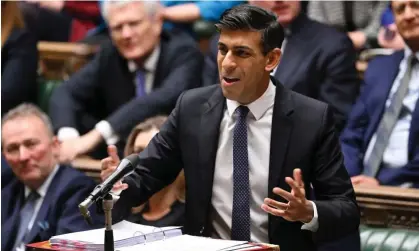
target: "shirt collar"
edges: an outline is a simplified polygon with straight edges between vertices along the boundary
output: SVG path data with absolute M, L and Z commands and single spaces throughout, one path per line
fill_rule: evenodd
M 407 46 L 405 46 L 404 53 L 404 59 L 408 59 L 412 54 L 413 53 L 411 49 Z M 415 56 L 418 61 L 419 59 L 419 51 L 415 53 Z
M 53 170 L 45 181 L 37 190 L 37 192 L 41 198 L 45 197 L 50 184 L 51 183 L 59 168 L 59 165 L 56 165 Z M 31 191 L 31 190 L 29 187 L 25 186 L 25 197 L 26 199 L 29 195 Z
M 275 87 L 271 79 L 267 89 L 266 90 L 263 95 L 253 102 L 247 105 L 246 105 L 256 120 L 259 120 L 265 113 L 269 108 L 273 106 L 275 98 Z M 237 107 L 241 105 L 236 101 L 231 100 L 227 99 L 226 102 L 229 115 L 230 116 L 232 116 Z
M 158 60 L 160 55 L 160 44 L 157 44 L 150 55 L 147 58 L 144 62 L 143 68 L 148 72 L 155 72 L 157 67 Z M 130 60 L 128 62 L 128 68 L 131 73 L 136 72 L 138 68 L 137 64 L 134 61 Z

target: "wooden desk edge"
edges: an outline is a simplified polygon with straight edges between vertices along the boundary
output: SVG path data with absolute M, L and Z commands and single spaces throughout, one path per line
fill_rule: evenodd
M 63 249 L 58 249 L 52 248 L 49 242 L 50 241 L 45 241 L 41 242 L 28 244 L 25 246 L 28 248 L 27 251 L 63 251 Z M 278 245 L 268 244 L 262 244 L 264 243 L 256 244 L 255 242 L 255 246 L 260 247 L 256 249 L 251 248 L 253 249 L 250 250 L 261 251 L 280 251 L 280 249 Z M 76 251 L 78 250 L 72 249 L 72 251 Z

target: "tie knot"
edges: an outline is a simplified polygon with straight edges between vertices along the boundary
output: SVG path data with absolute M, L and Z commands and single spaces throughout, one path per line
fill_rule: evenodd
M 38 199 L 40 196 L 38 192 L 36 191 L 31 191 L 29 195 L 26 200 L 26 202 L 34 201 Z
M 241 106 L 243 105 L 237 107 L 235 112 L 237 113 L 239 117 L 246 117 L 249 111 L 249 108 L 246 106 Z

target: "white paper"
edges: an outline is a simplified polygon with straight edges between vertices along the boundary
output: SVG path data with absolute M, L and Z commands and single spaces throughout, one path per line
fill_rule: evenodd
M 116 251 L 139 251 L 137 250 L 146 251 L 197 251 L 195 250 L 204 251 L 216 251 L 225 249 L 234 246 L 247 243 L 246 241 L 237 241 L 214 239 L 194 236 L 188 235 L 182 235 L 175 237 L 171 238 L 154 242 L 121 248 L 116 249 Z
M 117 241 L 129 238 L 135 235 L 142 235 L 160 231 L 165 230 L 173 229 L 179 227 L 170 227 L 158 228 L 151 226 L 144 225 L 133 223 L 126 221 L 122 221 L 112 226 L 113 229 L 114 241 Z M 98 229 L 85 231 L 66 234 L 55 236 L 50 239 L 52 241 L 55 239 L 80 242 L 92 244 L 104 244 L 104 228 Z

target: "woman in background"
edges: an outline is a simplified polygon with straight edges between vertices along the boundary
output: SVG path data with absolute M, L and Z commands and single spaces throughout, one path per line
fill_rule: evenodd
M 157 227 L 172 226 L 183 226 L 185 209 L 184 205 L 185 201 L 185 186 L 184 173 L 182 171 L 174 182 L 170 185 L 164 188 L 159 192 L 151 197 L 145 204 L 132 209 L 132 215 L 127 220 L 140 224 L 149 225 Z M 159 132 L 160 128 L 168 118 L 164 116 L 158 116 L 149 119 L 135 127 L 128 138 L 124 153 L 125 157 L 133 153 L 139 153 L 144 150 L 155 134 Z
M 26 31 L 23 19 L 16 2 L 10 1 L 1 1 L 1 5 L 2 9 L 1 14 L 1 73 L 1 116 L 12 108 L 24 102 L 36 102 L 37 94 L 37 86 L 36 82 L 37 76 L 37 66 L 38 60 L 37 45 L 35 39 Z

